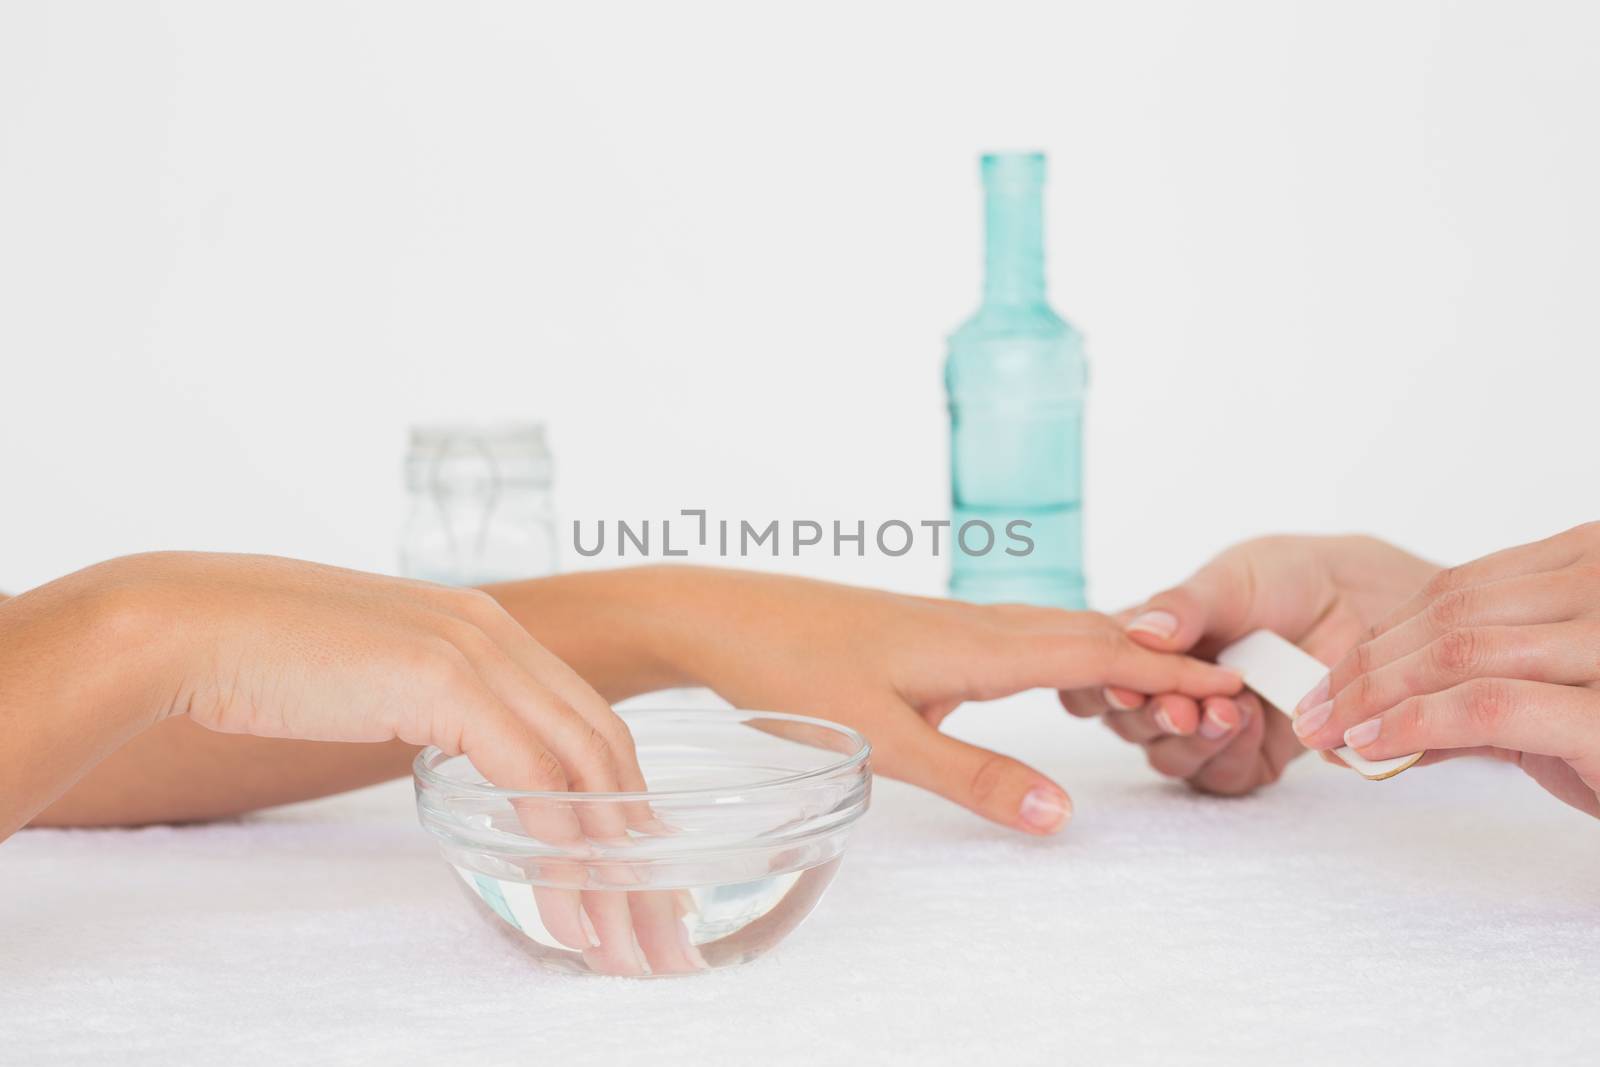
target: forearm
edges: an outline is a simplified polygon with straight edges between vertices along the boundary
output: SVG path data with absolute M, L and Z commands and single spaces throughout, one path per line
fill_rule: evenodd
M 18 597 L 0 600 L 0 793 L 0 840 L 20 828 L 80 779 L 92 766 L 156 721 L 162 713 L 157 670 L 140 645 L 150 643 L 79 574 L 65 578 Z
M 267 807 L 344 792 L 407 774 L 417 749 L 401 742 L 349 744 L 264 738 L 215 732 L 183 719 L 172 719 L 134 736 L 91 768 L 74 787 L 34 820 L 37 826 L 131 825 L 224 818 Z M 658 652 L 657 633 L 670 624 L 671 610 L 658 594 L 659 576 L 649 568 L 574 574 L 487 587 L 514 618 L 611 701 L 692 681 Z

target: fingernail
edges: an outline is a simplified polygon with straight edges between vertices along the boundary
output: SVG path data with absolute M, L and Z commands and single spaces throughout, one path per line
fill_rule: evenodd
M 1207 708 L 1199 725 L 1198 732 L 1201 737 L 1208 740 L 1216 740 L 1225 736 L 1232 730 L 1233 726 L 1222 719 L 1216 710 L 1212 708 Z
M 1325 675 L 1318 683 L 1306 696 L 1301 699 L 1294 710 L 1294 714 L 1297 716 L 1309 709 L 1328 701 L 1330 696 L 1331 675 Z
M 1139 631 L 1163 638 L 1171 638 L 1178 632 L 1179 620 L 1170 612 L 1159 610 L 1142 612 L 1125 625 L 1125 631 Z
M 692 968 L 699 970 L 707 970 L 710 966 L 694 943 L 686 927 L 681 922 L 677 925 L 680 948 Z
M 1129 704 L 1120 699 L 1112 688 L 1102 689 L 1103 700 L 1112 708 L 1119 711 L 1131 711 L 1143 706 L 1142 704 Z
M 1360 723 L 1346 731 L 1344 735 L 1345 742 L 1349 747 L 1359 748 L 1372 744 L 1378 737 L 1381 730 L 1381 717 L 1376 717 Z
M 580 922 L 585 936 L 591 947 L 597 948 L 601 947 L 601 942 L 591 920 L 585 911 L 580 908 Z
M 1032 828 L 1042 832 L 1054 831 L 1066 822 L 1070 814 L 1070 804 L 1062 794 L 1043 787 L 1035 787 L 1025 794 L 1020 806 L 1019 813 L 1022 822 Z
M 1157 725 L 1165 732 L 1169 734 L 1178 734 L 1179 732 L 1170 716 L 1165 708 L 1161 708 L 1155 712 L 1153 718 Z
M 1326 701 L 1310 709 L 1293 720 L 1293 729 L 1298 736 L 1303 738 L 1314 733 L 1324 725 L 1331 715 L 1333 708 L 1333 701 Z

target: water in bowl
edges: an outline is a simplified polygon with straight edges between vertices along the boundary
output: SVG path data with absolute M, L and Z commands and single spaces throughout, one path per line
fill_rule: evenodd
M 498 920 L 496 926 L 543 966 L 574 973 L 655 976 L 688 973 L 745 962 L 764 953 L 794 929 L 810 911 L 839 868 L 840 856 L 821 864 L 744 881 L 689 885 L 668 889 L 564 889 L 511 880 L 453 865 L 477 905 Z M 551 933 L 545 917 L 548 912 L 581 908 L 590 947 L 579 950 Z

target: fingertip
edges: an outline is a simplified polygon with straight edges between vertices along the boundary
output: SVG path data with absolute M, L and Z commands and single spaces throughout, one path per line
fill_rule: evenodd
M 1226 737 L 1236 729 L 1241 721 L 1239 710 L 1232 700 L 1225 697 L 1213 697 L 1207 699 L 1202 706 L 1202 712 L 1197 732 L 1204 740 L 1217 741 Z
M 1083 718 L 1093 718 L 1102 716 L 1109 710 L 1103 694 L 1090 690 L 1059 690 L 1058 699 L 1064 709 L 1073 716 Z
M 1018 820 L 1021 828 L 1035 834 L 1046 835 L 1056 833 L 1063 829 L 1072 818 L 1073 808 L 1070 798 L 1063 790 L 1051 783 L 1047 784 L 1041 783 L 1032 787 L 1023 795 L 1018 811 Z
M 1124 631 L 1131 638 L 1147 646 L 1161 650 L 1170 650 L 1180 628 L 1180 619 L 1170 611 L 1158 608 L 1142 610 L 1124 625 Z
M 1145 695 L 1136 691 L 1116 686 L 1107 686 L 1102 691 L 1102 696 L 1108 706 L 1114 710 L 1121 711 L 1132 711 L 1137 710 L 1145 705 L 1147 699 Z
M 1158 594 L 1134 611 L 1124 626 L 1125 632 L 1134 640 L 1147 647 L 1164 651 L 1177 651 L 1192 647 L 1204 630 L 1205 614 L 1195 597 L 1186 588 L 1178 587 Z
M 1177 694 L 1163 694 L 1151 699 L 1148 705 L 1153 721 L 1163 732 L 1176 736 L 1189 736 L 1195 733 L 1200 721 L 1200 708 L 1196 701 Z

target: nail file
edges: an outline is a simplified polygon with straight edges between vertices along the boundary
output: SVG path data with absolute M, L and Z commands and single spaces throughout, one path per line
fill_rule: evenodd
M 1241 674 L 1246 685 L 1264 699 L 1293 718 L 1299 701 L 1317 685 L 1328 672 L 1328 667 L 1276 633 L 1259 629 L 1222 650 L 1215 659 L 1218 663 Z M 1418 753 L 1377 761 L 1365 759 L 1346 745 L 1333 750 L 1340 759 L 1369 780 L 1380 780 L 1392 777 L 1416 763 L 1424 753 Z

